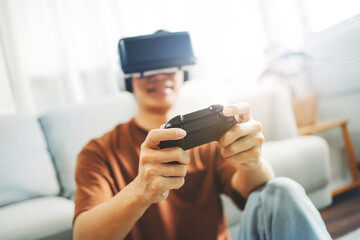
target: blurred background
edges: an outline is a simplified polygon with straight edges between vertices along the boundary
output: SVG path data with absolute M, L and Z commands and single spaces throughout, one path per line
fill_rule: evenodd
M 0 0 L 0 114 L 29 113 L 38 115 L 55 108 L 83 103 L 91 100 L 118 93 L 123 80 L 117 52 L 117 45 L 119 38 L 152 33 L 159 29 L 165 29 L 171 31 L 190 31 L 198 64 L 192 71 L 192 81 L 209 88 L 216 88 L 219 95 L 242 94 L 273 86 L 281 85 L 286 87 L 294 100 L 306 96 L 312 95 L 312 105 L 306 108 L 301 101 L 299 109 L 315 109 L 309 113 L 300 113 L 300 116 L 308 116 L 304 123 L 298 122 L 299 127 L 321 120 L 347 118 L 356 154 L 360 157 L 360 114 L 357 107 L 360 101 L 360 2 L 356 0 L 315 0 L 267 0 L 249 1 L 227 0 L 223 1 L 193 0 L 174 1 L 164 0 L 51 0 Z M 329 142 L 332 148 L 338 148 L 337 155 L 343 154 L 344 144 L 335 129 L 322 134 Z
M 251 102 L 254 116 L 262 122 L 266 141 L 263 146 L 263 156 L 272 161 L 274 168 L 286 176 L 293 177 L 301 183 L 318 208 L 332 205 L 321 213 L 332 236 L 336 238 L 357 229 L 357 237 L 344 239 L 360 239 L 360 179 L 359 175 L 360 153 L 360 0 L 352 0 L 171 0 L 0 0 L 0 143 L 0 226 L 0 239 L 44 239 L 60 232 L 65 234 L 53 239 L 71 239 L 71 221 L 73 213 L 72 195 L 75 188 L 74 175 L 76 156 L 86 142 L 104 132 L 106 127 L 126 120 L 137 111 L 132 94 L 120 93 L 124 78 L 120 68 L 117 46 L 120 38 L 154 33 L 160 29 L 171 31 L 189 31 L 198 63 L 191 69 L 190 78 L 182 92 L 194 91 L 189 86 L 197 86 L 194 92 L 208 104 L 224 103 L 228 97 L 233 102 L 253 96 L 257 101 Z M 109 97 L 114 99 L 106 108 L 92 103 Z M 323 137 L 327 143 L 320 138 L 298 137 L 313 134 Z M 184 105 L 196 107 L 191 98 Z

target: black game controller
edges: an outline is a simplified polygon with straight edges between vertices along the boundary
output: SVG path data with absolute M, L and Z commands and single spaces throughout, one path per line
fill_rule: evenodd
M 179 140 L 175 140 L 161 141 L 159 146 L 162 150 L 162 148 L 176 147 L 180 147 L 184 150 L 196 147 L 209 142 L 217 140 L 237 122 L 234 116 L 226 117 L 223 113 L 223 105 L 212 105 L 210 107 L 184 115 L 179 115 L 173 118 L 165 125 L 164 129 L 173 128 L 181 128 L 185 130 L 187 134 L 184 138 Z

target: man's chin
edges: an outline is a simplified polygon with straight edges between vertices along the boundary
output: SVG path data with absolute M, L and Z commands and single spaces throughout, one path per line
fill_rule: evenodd
M 161 112 L 166 112 L 175 106 L 176 102 L 175 99 L 169 98 L 164 98 L 162 99 L 154 99 L 150 101 L 147 103 L 147 107 L 152 109 L 152 111 Z

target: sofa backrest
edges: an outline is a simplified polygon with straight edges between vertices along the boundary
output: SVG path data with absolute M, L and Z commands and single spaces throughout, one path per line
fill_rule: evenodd
M 56 110 L 46 113 L 39 118 L 41 124 L 58 173 L 64 196 L 71 198 L 76 187 L 74 179 L 74 175 L 77 156 L 86 143 L 95 137 L 99 137 L 112 129 L 118 124 L 128 121 L 134 116 L 137 110 L 136 100 L 132 94 L 125 92 L 120 92 L 118 95 L 109 97 L 106 99 L 69 108 Z M 291 108 L 290 101 L 282 91 L 271 90 L 255 94 L 230 97 L 232 103 L 242 101 L 249 101 L 252 107 L 252 111 L 255 119 L 262 122 L 264 135 L 267 140 L 277 140 L 297 135 L 295 122 Z M 185 85 L 182 90 L 179 97 L 179 112 L 185 114 L 215 104 L 220 104 L 227 105 L 229 100 L 218 96 L 217 91 L 213 88 L 192 82 Z
M 115 95 L 102 100 L 68 108 L 51 111 L 46 113 L 39 118 L 41 124 L 48 143 L 49 148 L 54 160 L 55 165 L 57 170 L 62 188 L 62 195 L 71 199 L 76 187 L 74 179 L 75 168 L 77 156 L 86 143 L 92 139 L 101 136 L 105 133 L 113 129 L 116 125 L 127 121 L 133 117 L 137 108 L 135 100 L 132 94 L 125 92 Z
M 13 115 L 9 116 L 4 116 L 0 117 L 0 206 L 40 196 L 55 195 L 59 194 L 60 190 L 55 170 L 45 142 L 44 136 L 38 121 L 35 117 L 28 115 Z
M 77 156 L 83 147 L 92 139 L 101 136 L 112 129 L 118 124 L 123 123 L 131 119 L 135 114 L 137 110 L 137 106 L 136 101 L 133 95 L 127 92 L 120 92 L 116 95 L 94 102 L 63 109 L 54 110 L 46 113 L 39 117 L 40 122 L 47 140 L 48 146 L 54 161 L 59 177 L 62 190 L 62 195 L 72 199 L 76 186 L 74 178 Z M 194 83 L 186 83 L 179 96 L 179 112 L 184 113 L 188 113 L 217 103 L 224 104 L 224 102 L 219 101 L 213 93 L 211 89 Z

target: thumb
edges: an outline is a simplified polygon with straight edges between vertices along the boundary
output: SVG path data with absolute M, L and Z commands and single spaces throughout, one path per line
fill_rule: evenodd
M 160 142 L 161 141 L 172 140 L 176 140 L 181 139 L 186 136 L 186 131 L 180 128 L 171 128 L 169 129 L 154 129 L 149 132 L 144 142 L 144 145 L 150 148 L 157 148 Z

